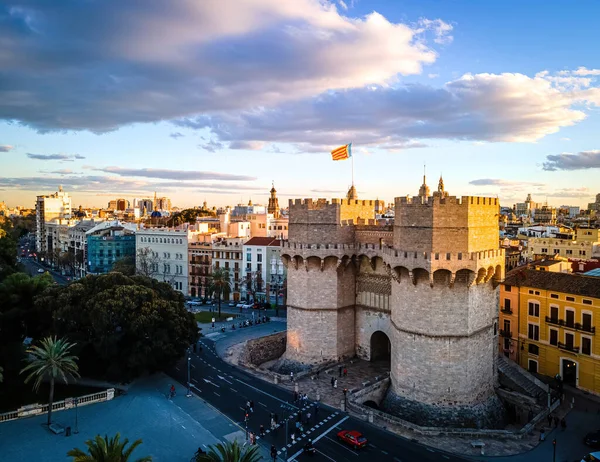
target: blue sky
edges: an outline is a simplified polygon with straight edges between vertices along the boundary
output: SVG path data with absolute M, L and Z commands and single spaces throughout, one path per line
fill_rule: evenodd
M 351 162 L 331 162 L 329 150 L 353 141 L 355 181 L 360 197 L 387 199 L 417 193 L 425 163 L 431 188 L 442 173 L 449 193 L 499 196 L 504 205 L 511 205 L 531 193 L 536 201 L 585 206 L 599 191 L 600 61 L 597 57 L 597 23 L 600 7 L 597 1 L 369 1 L 338 2 L 255 0 L 116 2 L 69 0 L 57 3 L 9 0 L 0 5 L 0 43 L 6 44 L 0 56 L 0 197 L 10 205 L 33 205 L 36 195 L 55 191 L 59 184 L 72 193 L 75 205 L 103 205 L 114 197 L 143 197 L 154 193 L 170 196 L 178 206 L 233 204 L 242 201 L 265 202 L 273 180 L 282 200 L 295 197 L 342 197 L 351 182 Z

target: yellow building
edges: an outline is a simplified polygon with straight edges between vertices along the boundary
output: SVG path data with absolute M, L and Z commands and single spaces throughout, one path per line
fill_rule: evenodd
M 600 278 L 591 276 L 558 272 L 547 270 L 525 269 L 515 271 L 507 276 L 501 286 L 499 323 L 500 327 L 500 348 L 504 354 L 532 372 L 550 376 L 560 375 L 566 383 L 600 395 L 600 342 L 596 341 L 596 332 L 600 323 Z
M 533 258 L 537 256 L 552 256 L 554 255 L 566 258 L 588 259 L 600 256 L 600 246 L 599 229 L 579 228 L 574 235 L 567 235 L 567 234 L 552 238 L 528 238 L 529 256 Z

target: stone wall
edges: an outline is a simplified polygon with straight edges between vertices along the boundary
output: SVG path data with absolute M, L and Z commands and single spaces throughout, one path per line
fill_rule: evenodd
M 286 343 L 287 337 L 286 332 L 281 332 L 270 335 L 246 341 L 246 349 L 245 353 L 241 359 L 243 363 L 259 366 L 264 363 L 281 357 L 286 352 Z

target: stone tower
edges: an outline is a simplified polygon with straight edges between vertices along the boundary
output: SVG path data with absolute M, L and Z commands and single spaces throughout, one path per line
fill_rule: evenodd
M 269 197 L 267 212 L 274 215 L 274 218 L 279 218 L 280 213 L 280 209 L 277 196 L 276 195 L 276 190 L 274 187 L 274 182 L 270 191 L 270 199 Z
M 494 392 L 496 381 L 498 295 L 497 284 L 504 276 L 504 252 L 499 248 L 498 231 L 499 202 L 497 198 L 464 196 L 460 198 L 447 195 L 442 180 L 433 196 L 399 197 L 395 199 L 395 225 L 378 224 L 374 217 L 375 201 L 309 199 L 290 201 L 289 240 L 283 244 L 282 258 L 288 269 L 288 322 L 286 360 L 307 365 L 356 355 L 374 361 L 383 351 L 390 359 L 391 388 L 382 404 L 388 411 L 422 425 L 487 426 L 499 420 L 502 408 Z

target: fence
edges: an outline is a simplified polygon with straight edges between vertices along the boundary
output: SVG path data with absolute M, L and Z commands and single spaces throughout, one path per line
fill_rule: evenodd
M 72 408 L 75 407 L 75 399 L 77 400 L 77 406 L 82 406 L 99 402 L 108 401 L 113 399 L 115 394 L 115 389 L 111 388 L 104 391 L 75 398 L 68 398 L 62 401 L 54 402 L 52 406 L 52 411 L 54 412 Z M 48 412 L 49 404 L 33 404 L 24 406 L 15 411 L 0 414 L 0 423 L 4 422 L 32 416 L 44 414 Z

